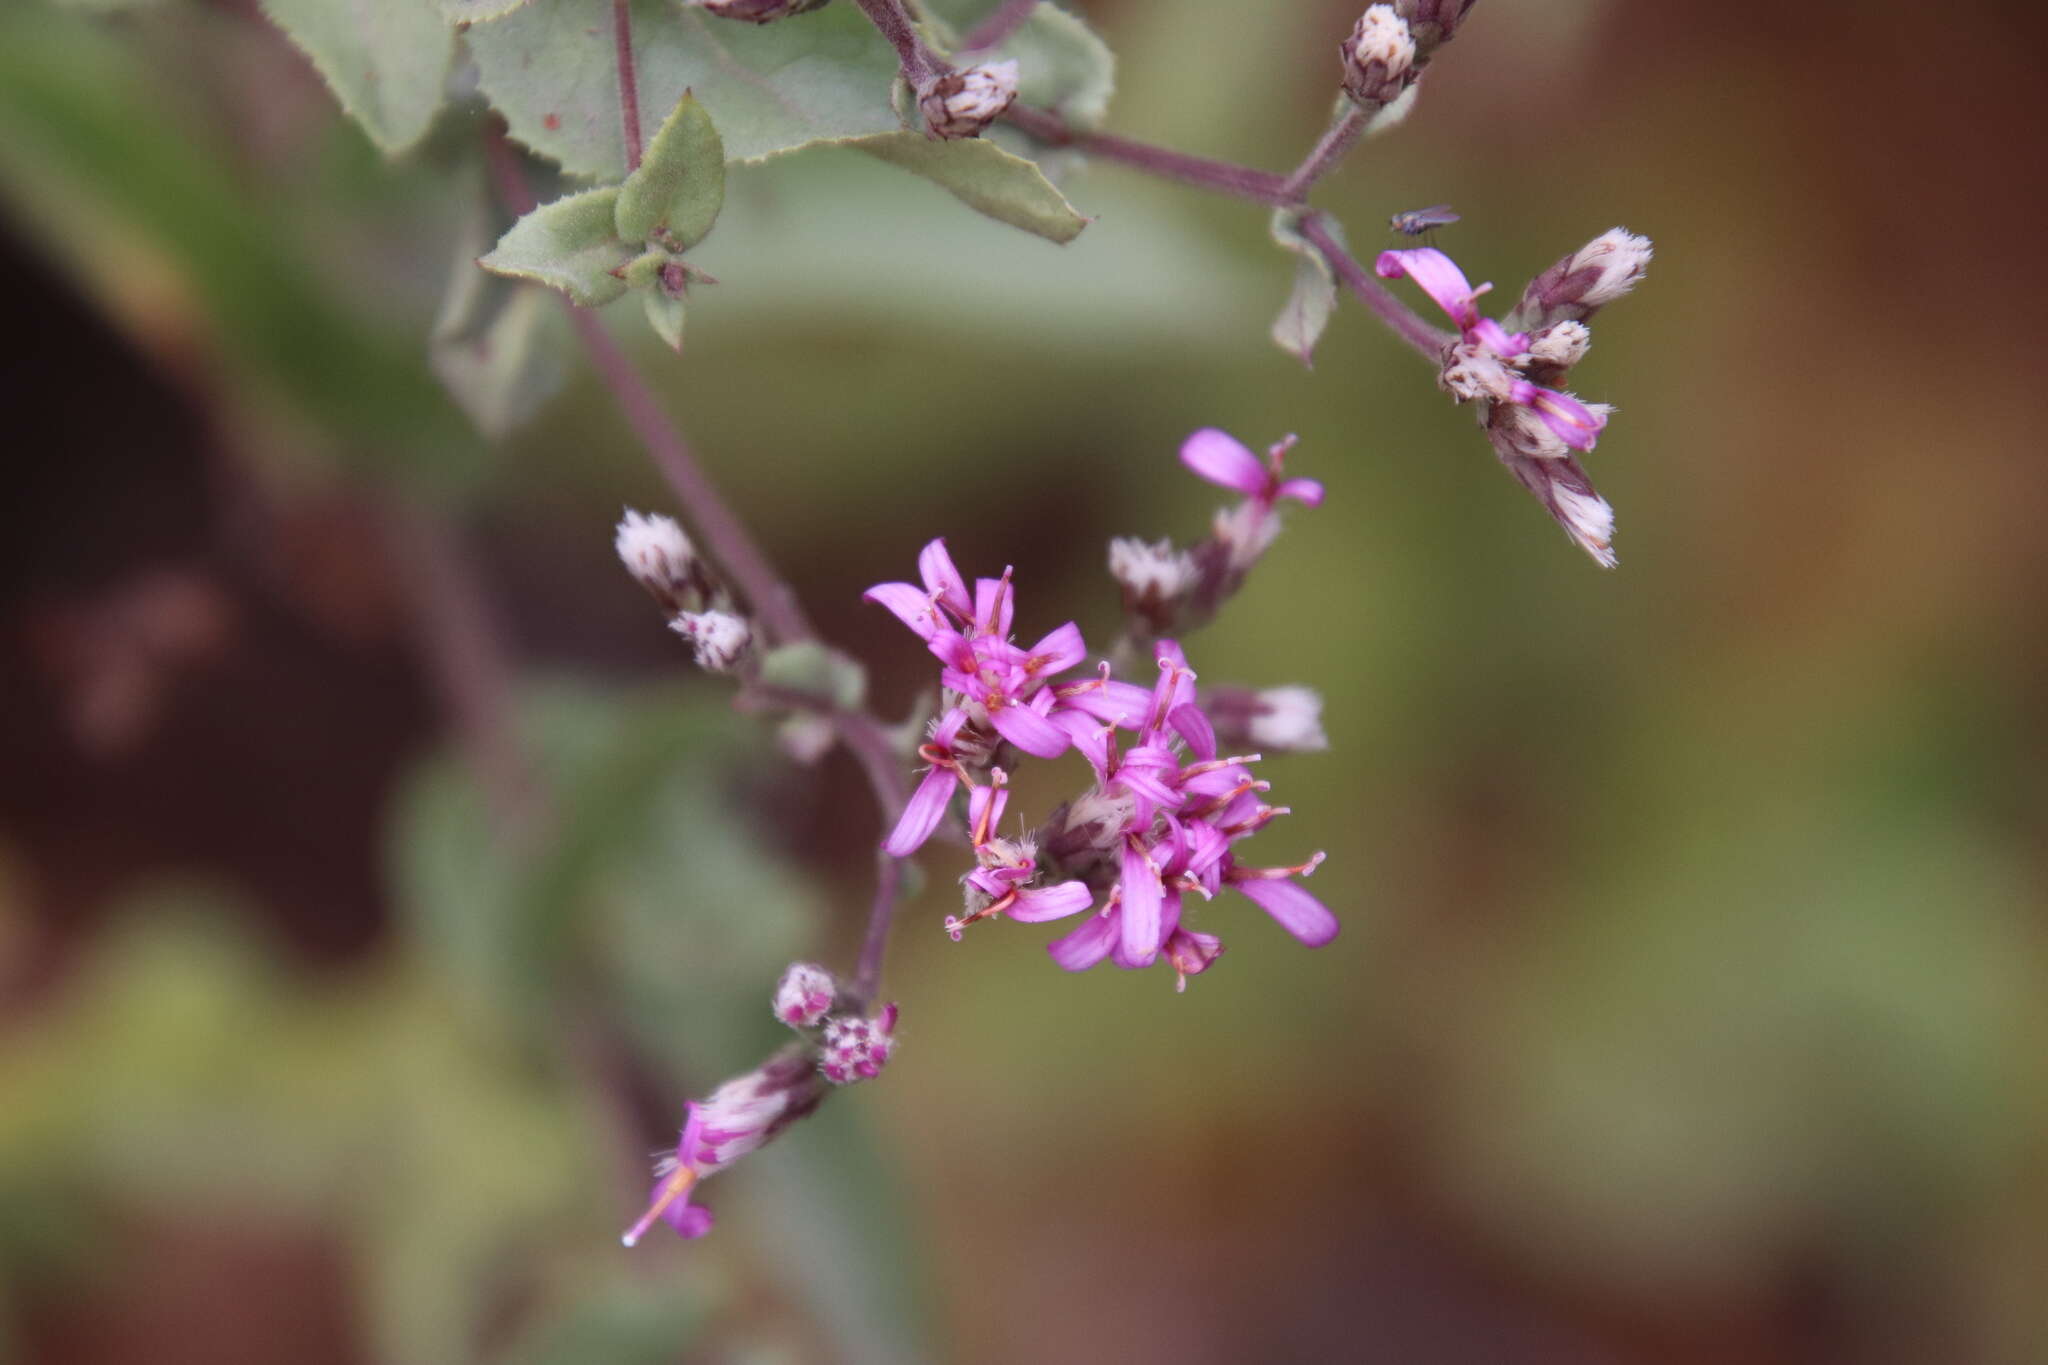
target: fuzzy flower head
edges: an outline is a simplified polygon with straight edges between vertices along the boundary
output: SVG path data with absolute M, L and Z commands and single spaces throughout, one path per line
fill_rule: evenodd
M 817 964 L 800 962 L 789 965 L 779 983 L 773 998 L 773 1011 L 777 1019 L 794 1029 L 810 1029 L 822 1022 L 837 998 L 837 986 L 830 972 Z
M 1343 87 L 1346 94 L 1362 108 L 1372 112 L 1399 99 L 1416 77 L 1417 46 L 1407 23 L 1389 3 L 1370 5 L 1340 48 L 1343 64 Z
M 696 665 L 711 672 L 724 673 L 733 671 L 746 656 L 752 643 L 752 628 L 745 618 L 726 611 L 680 612 L 670 623 L 671 629 L 692 643 Z
M 835 1016 L 826 1023 L 822 1037 L 822 1050 L 818 1066 L 825 1079 L 836 1085 L 848 1085 L 876 1077 L 892 1055 L 895 1040 L 893 1032 L 898 1018 L 898 1007 L 891 1002 L 873 1019 L 850 1015 Z
M 673 518 L 659 514 L 645 514 L 628 508 L 615 529 L 614 548 L 622 564 L 635 579 L 671 613 L 702 604 L 708 586 L 704 570 L 687 535 Z

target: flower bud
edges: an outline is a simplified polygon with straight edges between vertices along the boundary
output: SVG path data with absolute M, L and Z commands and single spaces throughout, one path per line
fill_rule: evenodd
M 1164 956 L 1177 972 L 1176 992 L 1185 992 L 1188 977 L 1198 975 L 1207 970 L 1224 951 L 1220 939 L 1214 935 L 1176 928 L 1169 936 L 1163 947 Z
M 1122 587 L 1125 611 L 1144 620 L 1155 632 L 1169 630 L 1175 622 L 1180 604 L 1199 579 L 1198 568 L 1190 554 L 1176 549 L 1167 539 L 1149 543 L 1133 538 L 1115 538 L 1109 544 L 1108 559 L 1110 572 Z
M 1417 48 L 1408 24 L 1390 4 L 1374 4 L 1365 11 L 1349 37 L 1340 45 L 1344 92 L 1356 103 L 1370 112 L 1397 100 L 1414 80 Z
M 1461 403 L 1481 399 L 1506 402 L 1517 376 L 1510 371 L 1497 353 L 1483 343 L 1465 342 L 1451 347 L 1446 354 L 1446 363 L 1439 376 L 1439 385 Z
M 1451 40 L 1459 26 L 1477 4 L 1477 0 L 1394 0 L 1395 9 L 1409 25 L 1420 55 L 1420 61 L 1426 63 L 1436 48 Z
M 671 628 L 692 642 L 696 663 L 709 672 L 729 673 L 745 655 L 752 642 L 751 627 L 745 618 L 725 611 L 682 612 L 671 621 Z
M 1583 359 L 1590 346 L 1590 331 L 1582 322 L 1568 319 L 1556 323 L 1534 336 L 1530 341 L 1529 355 L 1536 363 L 1554 367 L 1560 371 L 1568 369 Z
M 823 1050 L 817 1068 L 833 1084 L 845 1085 L 874 1078 L 888 1061 L 893 1050 L 893 1031 L 898 1015 L 898 1007 L 893 1003 L 886 1006 L 879 1015 L 871 1019 L 848 1015 L 834 1017 L 826 1023 L 823 1036 Z
M 1019 62 L 1010 60 L 968 67 L 930 80 L 919 92 L 918 105 L 931 135 L 941 139 L 958 139 L 976 137 L 1008 108 L 1018 94 Z
M 694 5 L 717 17 L 739 20 L 760 25 L 820 8 L 828 0 L 688 0 Z
M 829 1012 L 836 998 L 836 984 L 830 973 L 816 963 L 792 963 L 786 970 L 775 992 L 773 1007 L 776 1018 L 793 1029 L 815 1028 Z
M 673 612 L 699 602 L 705 580 L 691 542 L 674 519 L 660 514 L 644 514 L 628 509 L 618 524 L 615 534 L 615 551 L 626 568 L 654 597 Z
M 1526 288 L 1516 308 L 1504 324 L 1512 331 L 1542 329 L 1564 320 L 1583 321 L 1600 308 L 1626 294 L 1644 275 L 1654 250 L 1649 239 L 1615 227 L 1536 276 Z
M 1604 568 L 1613 568 L 1618 561 L 1611 547 L 1614 530 L 1614 515 L 1611 506 L 1597 493 L 1578 461 L 1567 452 L 1563 458 L 1526 458 L 1504 444 L 1497 430 L 1488 430 L 1504 463 L 1582 549 Z

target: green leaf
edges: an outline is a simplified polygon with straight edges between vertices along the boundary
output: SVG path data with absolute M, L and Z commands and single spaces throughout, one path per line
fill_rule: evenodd
M 563 291 L 580 306 L 597 306 L 622 296 L 628 286 L 610 272 L 627 266 L 637 253 L 617 236 L 614 210 L 621 189 L 609 186 L 572 195 L 536 208 L 515 223 L 479 264 L 495 273 L 534 281 Z
M 764 26 L 719 20 L 669 0 L 633 0 L 631 9 L 637 89 L 642 109 L 672 108 L 688 89 L 715 115 L 728 160 L 754 161 L 816 142 L 895 130 L 901 126 L 888 97 L 898 69 L 895 54 L 851 4 L 836 5 Z M 506 118 L 512 137 L 576 175 L 619 181 L 625 174 L 611 10 L 608 0 L 546 0 L 467 33 L 485 95 Z
M 615 207 L 618 234 L 628 241 L 646 241 L 658 227 L 667 226 L 675 251 L 689 250 L 709 232 L 723 204 L 725 175 L 723 145 L 712 120 L 691 92 L 686 91 L 645 151 L 641 166 L 624 181 Z
M 778 648 L 765 655 L 761 662 L 760 679 L 768 687 L 801 693 L 847 710 L 857 709 L 864 701 L 866 681 L 864 669 L 855 660 L 814 641 L 807 641 Z
M 488 218 L 480 210 L 463 235 L 447 293 L 429 343 L 429 364 L 448 392 L 487 438 L 501 439 L 531 418 L 560 388 L 568 372 L 564 331 L 554 298 L 530 286 L 500 278 L 477 267 L 477 257 L 488 245 Z
M 1277 243 L 1298 257 L 1293 287 L 1286 303 L 1271 327 L 1271 335 L 1276 344 L 1307 366 L 1312 366 L 1312 352 L 1334 311 L 1338 300 L 1338 283 L 1329 263 L 1320 251 L 1300 234 L 1301 209 L 1280 209 L 1273 214 L 1270 232 Z M 1326 230 L 1342 244 L 1342 229 L 1334 220 L 1324 219 Z
M 341 103 L 381 150 L 392 155 L 410 147 L 424 134 L 440 106 L 454 46 L 454 35 L 439 13 L 423 0 L 263 0 L 262 10 L 308 56 Z
M 528 4 L 532 0 L 437 0 L 443 16 L 451 23 L 462 24 L 485 22 L 501 18 Z
M 647 318 L 657 335 L 673 350 L 680 353 L 682 348 L 685 307 L 682 298 L 672 296 L 658 288 L 642 294 Z
M 981 139 L 938 141 L 908 131 L 851 140 L 848 145 L 935 182 L 968 206 L 992 218 L 1062 244 L 1072 241 L 1090 221 L 1078 213 L 1032 162 Z

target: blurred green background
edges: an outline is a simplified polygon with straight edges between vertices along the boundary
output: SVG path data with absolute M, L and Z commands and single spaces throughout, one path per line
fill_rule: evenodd
M 831 638 L 868 659 L 885 712 L 907 711 L 929 661 L 857 595 L 944 533 L 970 573 L 1015 564 L 1025 635 L 1075 616 L 1098 643 L 1116 626 L 1107 537 L 1196 537 L 1216 499 L 1172 459 L 1192 427 L 1303 438 L 1291 466 L 1329 485 L 1190 655 L 1205 681 L 1319 687 L 1333 748 L 1265 765 L 1292 816 L 1260 840 L 1275 859 L 1331 851 L 1314 883 L 1347 929 L 1309 953 L 1239 901 L 1208 914 L 1233 951 L 1179 998 L 1165 973 L 1059 973 L 1036 927 L 996 923 L 949 944 L 953 853 L 935 845 L 889 962 L 903 1041 L 891 1069 L 710 1186 L 712 1238 L 617 1248 L 681 1104 L 775 1045 L 766 991 L 793 955 L 849 963 L 868 900 L 874 813 L 851 763 L 797 768 L 688 661 L 610 557 L 611 520 L 668 495 L 585 372 L 504 443 L 478 438 L 426 369 L 426 338 L 473 199 L 475 118 L 456 110 L 408 160 L 385 164 L 250 4 L 173 3 L 107 18 L 17 0 L 0 13 L 0 242 L 17 345 L 0 378 L 9 430 L 0 625 L 0 1357 L 30 1361 L 2028 1361 L 2048 1359 L 2048 943 L 2043 943 L 2044 391 L 2005 333 L 2037 313 L 2039 13 L 2002 6 L 1489 3 L 1437 64 L 1409 125 L 1362 148 L 1318 196 L 1369 254 L 1387 213 L 1448 200 L 1465 215 L 1441 244 L 1502 292 L 1616 222 L 1656 240 L 1649 281 L 1599 318 L 1577 391 L 1621 409 L 1588 467 L 1619 513 L 1620 570 L 1600 573 L 1539 513 L 1408 351 L 1347 303 L 1307 372 L 1265 340 L 1292 273 L 1259 212 L 1102 166 L 1068 167 L 1067 193 L 1098 222 L 1063 249 L 980 220 L 929 185 L 847 152 L 736 171 L 680 361 L 621 306 L 621 335 Z M 1116 130 L 1279 169 L 1320 130 L 1351 6 L 1097 0 L 1088 14 L 1122 56 Z M 1026 770 L 1019 800 L 1040 810 L 1079 780 L 1073 760 Z

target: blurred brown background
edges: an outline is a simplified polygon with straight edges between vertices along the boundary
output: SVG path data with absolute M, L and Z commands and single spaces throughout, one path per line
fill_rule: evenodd
M 1347 923 L 1329 949 L 1305 952 L 1241 904 L 1211 911 L 1232 952 L 1178 999 L 1162 973 L 1063 975 L 1021 924 L 944 939 L 955 868 L 936 846 L 890 961 L 904 1038 L 892 1070 L 711 1188 L 721 1227 L 707 1242 L 619 1252 L 636 1178 L 619 1170 L 701 1089 L 773 1044 L 764 994 L 791 955 L 846 961 L 866 905 L 873 816 L 852 764 L 792 767 L 687 662 L 609 557 L 610 520 L 667 496 L 587 376 L 502 445 L 474 437 L 424 368 L 475 125 L 450 115 L 425 150 L 389 167 L 340 119 L 308 67 L 245 6 L 178 4 L 105 19 L 22 3 L 0 19 L 0 249 L 17 346 L 0 375 L 10 439 L 0 534 L 0 1358 L 42 1361 L 610 1360 L 2016 1362 L 2048 1359 L 2043 730 L 2048 408 L 2028 329 L 2041 314 L 2041 15 L 2033 5 L 1489 3 L 1439 61 L 1409 125 L 1363 147 L 1319 196 L 1368 253 L 1387 213 L 1448 200 L 1465 215 L 1440 244 L 1502 292 L 1617 221 L 1657 242 L 1650 279 L 1599 319 L 1578 392 L 1620 408 L 1588 467 L 1619 513 L 1620 570 L 1603 575 L 1560 538 L 1407 352 L 1347 303 L 1308 373 L 1264 339 L 1291 273 L 1257 211 L 1094 165 L 1066 184 L 1095 225 L 1064 250 L 1003 230 L 883 166 L 824 152 L 736 173 L 682 362 L 622 334 L 832 639 L 865 652 L 885 711 L 907 709 L 927 659 L 857 596 L 944 533 L 970 573 L 1016 565 L 1022 630 L 1115 627 L 1106 538 L 1197 534 L 1213 500 L 1172 464 L 1188 429 L 1303 437 L 1292 467 L 1329 483 L 1325 508 L 1298 515 L 1233 612 L 1188 644 L 1205 681 L 1318 686 L 1332 750 L 1267 763 L 1287 819 L 1260 848 L 1332 855 L 1314 883 Z M 1086 11 L 1122 58 L 1116 130 L 1277 169 L 1319 130 L 1352 7 L 1098 1 Z M 467 609 L 480 609 L 517 675 L 510 692 L 464 669 Z M 673 1082 L 618 1107 L 609 1025 Z M 550 814 L 494 816 L 459 758 L 466 748 Z M 1025 774 L 1019 800 L 1042 807 L 1077 781 L 1071 763 Z

